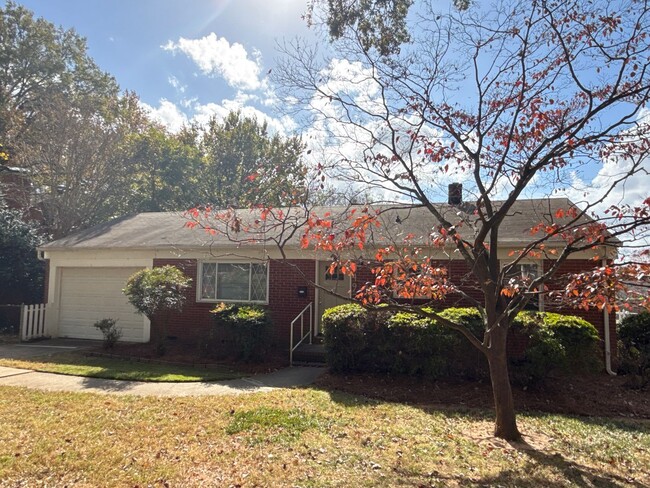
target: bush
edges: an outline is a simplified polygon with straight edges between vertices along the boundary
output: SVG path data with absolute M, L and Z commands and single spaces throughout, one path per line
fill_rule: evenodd
M 327 361 L 330 368 L 333 372 L 353 371 L 357 369 L 364 349 L 364 335 L 368 320 L 368 312 L 357 304 L 344 304 L 326 310 L 322 317 L 322 323 L 325 346 L 327 350 Z
M 432 377 L 440 377 L 451 373 L 448 351 L 457 345 L 457 341 L 443 328 L 430 319 L 415 314 L 405 313 L 397 313 L 388 319 L 387 324 L 389 333 L 387 339 L 386 358 L 391 360 L 387 368 L 389 372 Z
M 186 298 L 184 294 L 192 281 L 182 271 L 172 265 L 140 270 L 129 278 L 123 292 L 138 312 L 146 316 L 153 323 L 159 325 L 157 336 L 157 350 L 161 356 L 165 351 L 165 342 L 167 338 L 167 324 L 170 312 L 181 310 Z M 160 322 L 153 321 L 160 318 Z
M 122 330 L 116 326 L 117 320 L 109 318 L 106 318 L 95 322 L 94 326 L 102 332 L 104 340 L 103 347 L 106 349 L 112 349 L 116 343 L 122 336 Z
M 473 379 L 484 378 L 488 376 L 488 364 L 484 355 L 475 347 L 474 347 L 464 335 L 458 331 L 442 325 L 446 335 L 453 339 L 453 344 L 448 350 L 449 371 L 454 375 Z M 482 316 L 476 308 L 462 307 L 457 308 L 449 308 L 440 312 L 440 316 L 455 323 L 463 325 L 477 338 L 482 342 L 485 329 Z
M 248 362 L 260 362 L 265 359 L 270 346 L 273 327 L 269 312 L 264 308 L 257 306 L 242 306 L 228 305 L 221 303 L 212 311 L 215 321 L 210 342 L 214 349 L 207 352 L 218 355 L 233 355 L 236 359 Z
M 485 377 L 489 371 L 486 359 L 460 332 L 418 315 L 406 313 L 370 312 L 355 304 L 347 304 L 327 310 L 323 316 L 323 326 L 329 366 L 335 372 L 361 371 L 416 375 L 434 378 L 444 376 Z M 559 369 L 570 373 L 592 370 L 600 365 L 597 330 L 590 323 L 578 317 L 549 313 L 534 313 L 526 312 L 518 315 L 513 326 L 513 331 L 524 335 L 528 343 L 524 357 L 511 362 L 512 379 L 518 384 L 529 385 L 541 382 L 552 371 Z M 482 339 L 484 327 L 482 318 L 478 310 L 471 308 L 449 308 L 440 313 L 441 317 L 467 327 L 478 339 Z
M 646 311 L 635 315 L 626 316 L 620 323 L 618 327 L 619 351 L 620 363 L 619 372 L 626 374 L 631 374 L 636 375 L 642 378 L 644 384 L 650 381 L 650 312 Z
M 600 356 L 600 350 L 598 346 L 600 339 L 594 326 L 586 320 L 576 316 L 553 313 L 521 312 L 516 318 L 513 324 L 513 334 L 523 334 L 527 341 L 527 345 L 523 358 L 511 360 L 511 377 L 515 383 L 525 386 L 530 386 L 543 382 L 553 371 L 559 371 L 570 374 L 596 371 L 602 367 Z

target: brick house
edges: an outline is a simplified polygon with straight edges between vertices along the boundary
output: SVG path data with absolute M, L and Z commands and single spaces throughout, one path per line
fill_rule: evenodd
M 323 288 L 347 295 L 371 278 L 368 268 L 361 267 L 355 278 L 329 273 L 329 256 L 318 251 L 302 249 L 299 212 L 285 209 L 285 219 L 298 230 L 289 234 L 281 252 L 272 242 L 280 227 L 258 228 L 245 239 L 240 235 L 211 235 L 201 229 L 187 229 L 187 217 L 179 213 L 144 213 L 107 222 L 44 245 L 38 251 L 48 264 L 46 328 L 51 336 L 97 339 L 102 336 L 92 325 L 97 320 L 108 317 L 118 319 L 125 341 L 146 342 L 150 340 L 150 325 L 147 319 L 137 314 L 121 292 L 128 277 L 139 269 L 170 264 L 181 268 L 193 281 L 184 310 L 173 316 L 168 327 L 169 334 L 184 342 L 195 343 L 208 333 L 212 324 L 211 310 L 220 302 L 259 304 L 270 309 L 275 325 L 275 346 L 280 350 L 289 350 L 290 323 L 311 303 L 314 334 L 320 331 L 319 319 L 326 308 L 342 303 L 341 299 L 326 293 Z M 502 226 L 499 256 L 506 262 L 511 251 L 519 249 L 530 237 L 530 228 L 539 222 L 555 219 L 557 209 L 573 206 L 567 199 L 520 200 Z M 395 207 L 382 213 L 382 235 L 375 238 L 375 247 L 408 233 L 420 236 L 429 236 L 433 222 L 426 210 L 421 208 Z M 447 267 L 449 279 L 461 284 L 467 293 L 480 299 L 481 291 L 470 281 L 467 265 L 445 249 L 430 249 L 431 255 L 438 253 L 441 265 Z M 615 317 L 596 310 L 566 312 L 582 316 L 595 325 L 607 345 L 615 344 Z M 551 287 L 562 286 L 562 275 L 601 265 L 592 252 L 573 255 L 565 264 Z M 522 273 L 534 273 L 550 265 L 550 261 L 529 259 L 518 265 Z M 465 213 L 469 219 L 473 212 L 461 204 L 439 204 L 440 212 Z M 245 228 L 247 223 L 259 222 L 259 211 L 240 210 L 237 214 Z M 311 211 L 321 217 L 326 213 L 341 215 L 347 208 L 319 208 Z M 459 296 L 451 295 L 440 307 L 466 305 Z M 597 251 L 601 259 L 612 259 L 614 250 L 602 248 Z M 369 262 L 375 251 L 369 249 L 354 257 Z M 541 310 L 550 308 L 541 300 L 533 305 Z M 548 246 L 561 246 L 560 240 L 548 242 Z

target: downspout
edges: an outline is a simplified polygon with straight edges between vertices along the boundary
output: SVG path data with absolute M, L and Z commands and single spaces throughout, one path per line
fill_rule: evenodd
M 605 349 L 605 362 L 606 372 L 610 375 L 614 376 L 617 374 L 612 370 L 611 359 L 611 349 L 610 326 L 609 313 L 606 307 L 603 310 L 604 335 Z M 602 264 L 605 268 L 607 265 L 607 259 L 603 258 Z

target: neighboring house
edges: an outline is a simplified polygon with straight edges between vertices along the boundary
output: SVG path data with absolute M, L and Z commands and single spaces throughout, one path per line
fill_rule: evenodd
M 54 336 L 99 339 L 101 334 L 92 324 L 103 317 L 117 319 L 125 341 L 146 342 L 150 339 L 150 325 L 146 318 L 136 314 L 121 291 L 130 275 L 140 269 L 173 264 L 184 270 L 193 280 L 184 310 L 172 316 L 168 333 L 181 341 L 194 343 L 207 335 L 212 324 L 211 309 L 219 302 L 265 305 L 271 312 L 276 326 L 275 335 L 277 348 L 289 350 L 289 324 L 311 301 L 314 305 L 315 332 L 319 330 L 319 318 L 324 310 L 343 301 L 315 287 L 312 282 L 346 295 L 371 277 L 367 268 L 357 274 L 355 283 L 347 276 L 329 273 L 329 255 L 300 248 L 302 214 L 295 210 L 284 210 L 290 224 L 284 226 L 286 241 L 282 260 L 279 249 L 268 240 L 278 236 L 279 226 L 260 224 L 260 210 L 239 210 L 237 227 L 242 228 L 230 238 L 222 234 L 212 235 L 199 228 L 186 228 L 187 218 L 177 213 L 144 213 L 105 223 L 44 245 L 38 250 L 48 263 L 48 309 L 46 317 L 49 333 Z M 530 228 L 541 221 L 555 219 L 557 209 L 566 209 L 572 205 L 566 198 L 519 201 L 501 228 L 500 255 L 504 257 L 530 239 Z M 394 208 L 382 214 L 383 224 L 375 237 L 375 245 L 393 241 L 398 243 L 408 232 L 418 236 L 430 235 L 433 220 L 425 209 Z M 455 253 L 433 248 L 431 253 L 438 253 L 452 281 L 461 282 L 469 273 L 464 261 L 451 258 Z M 597 327 L 602 337 L 607 323 L 614 344 L 615 325 L 614 314 L 607 315 L 596 310 L 572 312 L 583 316 Z M 563 265 L 561 274 L 577 272 L 599 265 L 592 252 L 575 255 Z M 473 213 L 466 203 L 439 204 L 440 211 L 452 215 L 463 213 L 470 220 Z M 542 260 L 527 260 L 520 265 L 521 273 L 533 273 L 550 262 Z M 338 216 L 348 210 L 342 208 L 314 209 L 314 213 L 323 218 L 326 211 Z M 468 280 L 462 285 L 468 293 L 480 297 L 480 291 Z M 459 296 L 449 296 L 444 305 L 464 305 Z M 374 250 L 357 251 L 358 257 L 373 260 Z M 246 234 L 246 227 L 258 222 L 255 233 Z M 298 228 L 290 232 L 292 221 Z M 535 305 L 544 309 L 544 301 Z

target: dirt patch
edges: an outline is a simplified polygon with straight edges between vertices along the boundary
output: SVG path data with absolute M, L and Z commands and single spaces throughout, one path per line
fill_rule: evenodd
M 627 379 L 623 376 L 610 376 L 603 374 L 552 378 L 544 385 L 534 389 L 514 388 L 513 393 L 516 408 L 521 411 L 537 411 L 588 416 L 619 417 L 650 419 L 650 388 L 635 390 L 625 386 Z M 420 378 L 362 374 L 356 375 L 342 375 L 324 374 L 316 383 L 322 387 L 390 401 L 410 403 L 421 406 L 447 406 L 491 409 L 493 404 L 491 387 L 489 383 L 476 381 L 428 381 Z
M 117 343 L 114 348 L 109 350 L 99 348 L 88 350 L 92 354 L 101 355 L 110 357 L 144 362 L 201 367 L 226 367 L 240 372 L 253 374 L 273 372 L 288 365 L 286 358 L 270 357 L 262 363 L 249 363 L 237 361 L 233 359 L 215 360 L 200 354 L 187 345 L 176 343 L 170 343 L 164 355 L 160 356 L 157 352 L 155 345 L 149 344 L 131 344 Z

